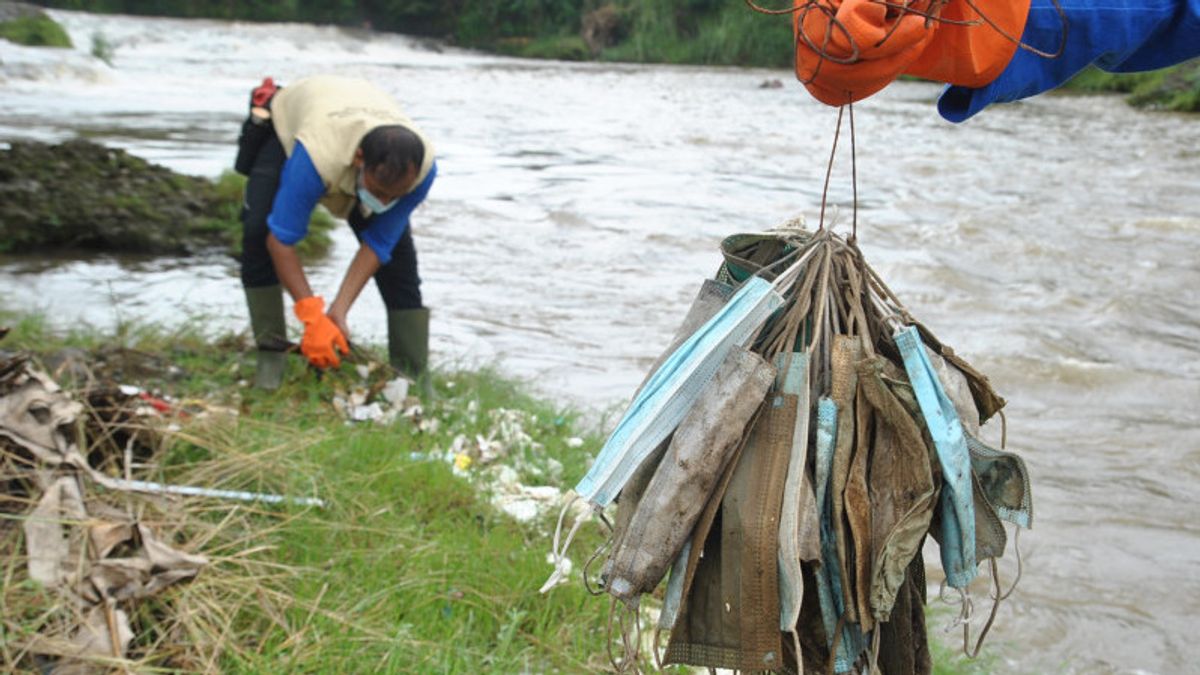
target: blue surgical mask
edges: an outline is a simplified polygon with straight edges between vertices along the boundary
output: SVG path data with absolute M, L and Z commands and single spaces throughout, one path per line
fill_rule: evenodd
M 364 185 L 362 173 L 360 170 L 358 177 L 357 184 L 357 194 L 360 201 L 365 208 L 374 214 L 381 214 L 392 208 L 396 204 L 398 200 L 394 200 L 385 204 L 372 194 Z
M 601 508 L 611 503 L 646 457 L 677 427 L 735 345 L 742 346 L 751 339 L 773 311 L 783 303 L 783 298 L 762 277 L 754 277 L 744 284 L 720 310 L 680 345 L 645 383 L 614 429 L 588 472 L 575 488 L 577 494 Z
M 896 333 L 893 339 L 900 352 L 927 428 L 933 441 L 941 468 L 944 483 L 940 494 L 941 528 L 940 552 L 948 585 L 963 590 L 976 575 L 974 495 L 969 452 L 965 432 L 953 403 L 946 393 L 926 352 L 916 327 L 909 326 Z

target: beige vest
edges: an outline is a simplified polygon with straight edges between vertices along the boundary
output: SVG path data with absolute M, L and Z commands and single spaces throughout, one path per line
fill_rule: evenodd
M 434 153 L 432 144 L 404 113 L 392 97 L 365 80 L 336 76 L 322 75 L 304 79 L 280 89 L 272 101 L 271 108 L 274 127 L 287 155 L 291 156 L 297 140 L 302 142 L 327 190 L 320 202 L 336 217 L 347 218 L 356 201 L 357 172 L 351 163 L 363 137 L 375 127 L 387 125 L 401 125 L 413 131 L 421 140 L 425 149 L 424 160 L 413 185 L 413 190 L 425 179 L 433 163 Z

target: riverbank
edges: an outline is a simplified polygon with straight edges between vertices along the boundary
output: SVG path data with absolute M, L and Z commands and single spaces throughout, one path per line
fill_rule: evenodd
M 245 387 L 253 365 L 243 337 L 206 338 L 192 327 L 166 331 L 131 325 L 104 336 L 84 329 L 52 333 L 40 317 L 5 314 L 0 325 L 12 327 L 0 350 L 27 352 L 69 392 L 91 384 L 120 385 L 157 408 L 142 423 L 162 445 L 133 465 L 134 479 L 322 499 L 326 508 L 256 504 L 193 496 L 172 545 L 211 561 L 192 582 L 173 586 L 138 611 L 125 601 L 134 638 L 122 664 L 134 669 L 173 668 L 256 673 L 286 667 L 307 672 L 523 672 L 594 672 L 604 669 L 603 630 L 608 608 L 575 583 L 544 596 L 536 592 L 551 570 L 546 561 L 560 486 L 577 480 L 599 440 L 577 431 L 574 413 L 531 398 L 487 371 L 438 374 L 438 401 L 424 406 L 406 396 L 393 406 L 375 389 L 384 379 L 375 370 L 365 379 L 353 365 L 318 379 L 295 359 L 282 390 L 268 395 Z M 70 607 L 62 597 L 26 581 L 24 560 L 10 555 L 1 598 L 5 606 L 0 654 L 6 672 L 32 670 L 37 658 L 15 645 L 61 620 Z M 353 422 L 357 395 L 394 412 L 392 421 Z M 590 550 L 599 544 L 599 527 L 582 532 L 576 551 Z M 2 545 L 9 553 L 20 544 L 20 529 L 4 528 Z M 178 618 L 172 610 L 189 606 L 203 616 Z M 156 528 L 168 525 L 149 511 L 145 523 Z M 195 630 L 171 633 L 174 624 Z
M 0 152 L 0 253 L 27 254 L 68 251 L 179 256 L 218 250 L 236 257 L 240 255 L 242 227 L 240 220 L 245 178 L 228 170 L 215 180 L 181 174 L 125 152 L 82 139 L 57 144 L 14 142 Z M 334 219 L 323 209 L 315 210 L 310 220 L 308 235 L 296 246 L 303 260 L 316 260 L 329 252 Z
M 170 498 L 98 490 L 85 498 L 90 510 L 107 514 L 136 506 L 142 526 L 173 535 L 166 541 L 188 556 L 206 561 L 196 576 L 158 590 L 152 603 L 126 598 L 112 603 L 130 637 L 123 655 L 94 657 L 114 667 L 252 672 L 285 668 L 305 672 L 597 672 L 609 670 L 605 633 L 610 605 L 588 594 L 576 576 L 585 560 L 577 558 L 571 582 L 543 596 L 536 591 L 552 569 L 546 558 L 564 490 L 578 480 L 603 439 L 583 429 L 575 412 L 529 395 L 488 370 L 437 374 L 437 400 L 424 404 L 402 394 L 398 405 L 387 400 L 386 377 L 369 360 L 317 378 L 296 360 L 282 389 L 270 395 L 245 387 L 252 360 L 242 336 L 206 337 L 192 326 L 169 331 L 129 324 L 108 335 L 86 329 L 52 332 L 41 317 L 0 312 L 0 364 L 23 353 L 93 412 L 101 397 L 113 410 L 123 402 L 134 420 L 114 423 L 111 412 L 85 454 L 91 459 L 118 440 L 137 460 L 128 469 L 137 480 L 323 501 L 324 507 L 237 501 L 205 496 Z M 73 611 L 68 592 L 44 587 L 28 580 L 19 527 L 0 527 L 0 548 L 8 562 L 0 603 L 9 608 L 0 624 L 0 659 L 7 672 L 27 672 L 48 657 L 37 656 Z M 934 641 L 935 673 L 988 673 L 990 659 L 970 663 Z M 581 557 L 601 544 L 601 527 L 583 527 L 571 549 Z M 26 515 L 4 507 L 10 524 L 26 524 Z M 371 407 L 393 413 L 388 420 L 361 411 Z M 12 482 L 0 505 L 13 505 Z M 106 463 L 101 470 L 120 477 L 120 468 Z
M 69 48 L 73 46 L 65 30 L 38 7 L 24 3 L 0 2 L 0 38 L 22 45 L 59 48 Z
M 1063 86 L 1064 90 L 1088 93 L 1124 93 L 1126 101 L 1133 106 L 1181 112 L 1200 112 L 1200 58 L 1173 67 L 1144 73 L 1120 74 L 1108 73 L 1093 67 L 1084 71 Z

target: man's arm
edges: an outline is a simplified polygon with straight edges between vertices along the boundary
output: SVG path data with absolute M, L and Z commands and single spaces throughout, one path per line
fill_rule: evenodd
M 379 258 L 369 245 L 363 243 L 353 258 L 340 287 L 336 297 L 326 312 L 346 337 L 349 338 L 347 318 L 348 311 L 359 295 L 367 282 L 381 266 Z M 286 285 L 281 273 L 281 280 Z M 307 290 L 307 284 L 303 287 Z
M 435 161 L 425 179 L 388 211 L 374 216 L 361 237 L 362 242 L 347 272 L 336 298 L 327 313 L 345 332 L 346 314 L 368 280 L 383 265 L 387 264 L 397 243 L 409 226 L 411 215 L 426 197 L 437 175 L 437 165 Z
M 273 234 L 268 234 L 267 243 L 267 248 L 270 255 L 277 275 L 281 283 L 295 301 L 309 297 L 313 294 L 296 252 L 294 246 L 283 244 Z
M 294 300 L 300 300 L 313 295 L 294 247 L 301 240 L 307 235 L 309 220 L 314 209 L 325 191 L 325 186 L 302 143 L 297 140 L 291 155 L 285 163 L 280 176 L 280 182 L 267 221 L 269 232 L 267 245 L 277 276 Z

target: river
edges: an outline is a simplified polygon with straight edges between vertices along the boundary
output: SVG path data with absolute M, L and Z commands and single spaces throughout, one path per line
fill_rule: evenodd
M 395 94 L 437 145 L 441 173 L 429 199 L 413 219 L 426 301 L 434 310 L 433 358 L 440 365 L 492 363 L 562 402 L 611 413 L 628 397 L 675 328 L 701 279 L 715 272 L 722 236 L 761 229 L 803 214 L 814 224 L 837 112 L 812 100 L 787 71 L 542 62 L 483 55 L 404 37 L 294 24 L 268 25 L 55 13 L 76 43 L 75 50 L 32 50 L 0 41 L 0 140 L 88 137 L 184 172 L 213 177 L 232 164 L 235 138 L 249 89 L 268 73 L 284 83 L 318 71 L 368 77 Z M 1008 400 L 1009 444 L 1025 456 L 1034 479 L 1035 528 L 1022 537 L 1025 578 L 1000 615 L 986 647 L 1000 673 L 1199 673 L 1200 645 L 1189 626 L 1200 611 L 1200 201 L 1200 118 L 1134 111 L 1115 98 L 1050 96 L 992 109 L 958 127 L 940 120 L 933 107 L 936 86 L 899 82 L 856 108 L 860 243 L 867 257 L 914 313 L 984 372 Z M 221 255 L 164 261 L 98 257 L 51 260 L 0 258 L 0 283 L 7 308 L 43 311 L 58 326 L 86 322 L 103 328 L 134 317 L 171 325 L 200 316 L 215 329 L 242 328 L 245 314 L 235 264 Z M 317 291 L 331 296 L 355 245 L 343 226 L 330 259 L 309 273 Z M 350 316 L 355 339 L 384 338 L 382 303 L 369 288 Z M 830 189 L 840 228 L 850 221 L 849 161 L 842 153 Z M 112 67 L 89 55 L 94 35 L 115 47 Z M 759 88 L 773 78 L 785 87 Z

